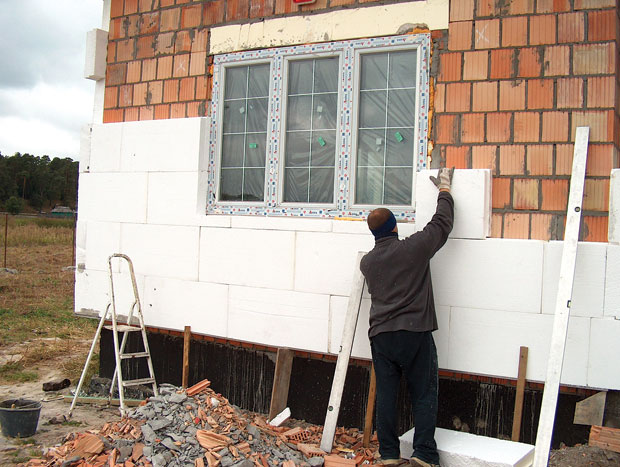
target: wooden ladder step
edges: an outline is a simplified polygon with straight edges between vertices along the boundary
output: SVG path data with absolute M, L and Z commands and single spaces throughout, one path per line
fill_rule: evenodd
M 117 328 L 116 326 L 118 332 L 134 332 L 141 331 L 141 328 L 139 327 L 127 325 L 117 325 Z M 107 325 L 103 327 L 109 330 L 113 330 L 113 326 L 111 325 Z
M 120 354 L 120 358 L 123 359 L 142 358 L 148 357 L 150 353 L 146 352 L 136 352 L 134 353 L 126 353 Z
M 135 386 L 147 384 L 151 384 L 155 383 L 155 379 L 153 378 L 141 378 L 143 379 L 129 380 L 123 381 L 122 385 L 125 387 Z

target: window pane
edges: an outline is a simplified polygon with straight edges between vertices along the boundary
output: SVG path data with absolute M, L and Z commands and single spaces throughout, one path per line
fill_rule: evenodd
M 315 95 L 313 104 L 312 129 L 336 129 L 337 111 L 337 94 L 325 94 Z
M 392 90 L 388 91 L 388 127 L 403 126 L 414 126 L 415 114 L 415 100 L 414 89 L 408 90 Z
M 329 57 L 331 58 L 317 59 L 315 61 L 314 93 L 328 92 L 338 92 L 339 62 L 338 57 Z
M 265 132 L 267 129 L 268 107 L 268 98 L 247 99 L 247 132 Z
M 244 67 L 230 67 L 226 69 L 225 78 L 225 99 L 246 98 L 247 78 L 248 66 Z
M 243 169 L 223 169 L 221 170 L 220 185 L 220 199 L 228 201 L 242 201 L 242 189 Z
M 244 134 L 240 135 L 224 135 L 223 140 L 222 157 L 221 155 L 222 167 L 243 167 L 244 153 Z
M 264 176 L 265 172 L 264 168 L 257 169 L 251 168 L 253 169 L 245 169 L 244 173 L 243 196 L 243 201 L 262 201 L 264 198 Z
M 369 91 L 360 93 L 360 117 L 359 128 L 368 128 L 385 127 L 386 121 L 386 91 Z
M 329 203 L 333 202 L 334 170 L 333 168 L 310 168 L 310 179 L 309 202 L 314 203 Z
M 310 140 L 311 134 L 308 130 L 303 132 L 287 132 L 286 140 L 285 161 L 285 167 L 309 167 L 310 151 Z
M 360 166 L 383 166 L 386 142 L 385 139 L 385 130 L 359 130 L 358 144 L 357 165 Z
M 327 131 L 329 130 L 323 130 L 321 131 L 316 131 L 312 132 L 312 141 L 311 148 L 312 146 L 311 164 L 313 167 L 320 166 L 324 166 L 335 167 L 336 137 L 336 130 Z
M 361 90 L 372 89 L 385 89 L 387 86 L 388 53 L 375 53 L 373 54 L 365 54 L 361 56 L 362 69 L 361 72 Z
M 285 178 L 284 201 L 287 202 L 307 202 L 308 196 L 308 187 L 309 169 L 305 168 L 296 168 L 294 169 L 287 169 L 285 172 Z
M 387 133 L 387 149 L 386 166 L 402 166 L 413 167 L 414 131 L 412 128 L 398 128 L 396 129 L 389 129 Z
M 312 71 L 313 65 L 312 60 L 297 60 L 289 62 L 288 89 L 288 95 L 297 94 L 308 94 L 312 92 Z
M 223 133 L 241 133 L 245 131 L 246 101 L 244 98 L 239 100 L 229 101 L 225 101 L 224 106 L 223 129 Z
M 356 202 L 362 204 L 372 204 L 376 205 L 383 204 L 382 200 L 383 184 L 383 167 L 375 168 L 359 167 L 357 171 L 356 188 Z
M 297 97 L 289 97 L 288 101 L 287 116 L 287 130 L 310 130 L 312 103 L 312 96 L 299 96 Z
M 269 82 L 270 64 L 264 64 L 262 65 L 257 65 L 250 67 L 248 85 L 248 97 L 269 97 Z
M 390 52 L 389 77 L 389 87 L 392 88 L 415 87 L 417 71 L 416 70 L 417 66 L 416 59 L 416 51 L 406 51 L 402 52 Z
M 267 137 L 266 133 L 246 134 L 245 161 L 244 167 L 256 167 L 265 168 Z
M 386 168 L 385 173 L 385 187 L 384 204 L 395 205 L 411 205 L 412 179 L 412 169 L 398 168 L 399 169 L 390 168 Z

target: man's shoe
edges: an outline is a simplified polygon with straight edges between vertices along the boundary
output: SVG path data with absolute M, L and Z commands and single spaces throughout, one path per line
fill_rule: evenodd
M 428 463 L 418 458 L 414 457 L 413 456 L 410 460 L 410 465 L 416 467 L 440 467 L 440 465 L 438 464 L 434 464 Z
M 409 460 L 403 459 L 380 459 L 374 464 L 377 465 L 389 465 L 393 467 L 400 466 L 405 466 L 410 464 Z

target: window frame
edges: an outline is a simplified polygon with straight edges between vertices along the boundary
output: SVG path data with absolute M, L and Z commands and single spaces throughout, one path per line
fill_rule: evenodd
M 379 206 L 390 208 L 398 219 L 413 220 L 415 216 L 415 181 L 417 172 L 427 167 L 429 89 L 430 34 L 423 33 L 283 47 L 223 54 L 214 56 L 212 106 L 209 138 L 209 159 L 207 169 L 207 214 L 283 216 L 326 218 L 348 217 L 359 218 L 366 217 L 371 210 Z M 412 188 L 412 205 L 370 205 L 354 204 L 358 129 L 360 56 L 365 53 L 394 51 L 416 49 L 417 70 Z M 287 67 L 290 60 L 317 58 L 338 55 L 340 63 L 336 136 L 334 203 L 282 203 L 284 186 L 284 156 L 286 132 Z M 264 201 L 219 201 L 220 186 L 221 154 L 223 141 L 224 77 L 226 68 L 233 66 L 244 66 L 270 62 L 270 77 L 265 174 Z

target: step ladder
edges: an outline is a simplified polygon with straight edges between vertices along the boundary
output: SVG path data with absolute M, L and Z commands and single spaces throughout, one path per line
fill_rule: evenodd
M 117 253 L 111 255 L 108 259 L 110 287 L 110 302 L 101 318 L 97 329 L 69 411 L 68 418 L 70 418 L 76 403 L 100 334 L 103 327 L 112 330 L 113 334 L 115 357 L 115 369 L 108 398 L 110 402 L 114 389 L 118 384 L 119 392 L 120 411 L 122 416 L 126 415 L 124 391 L 127 387 L 150 384 L 153 389 L 154 395 L 158 396 L 158 391 L 153 368 L 138 290 L 132 260 L 126 255 Z M 127 262 L 130 274 L 134 296 L 134 300 L 130 307 L 126 323 L 119 323 L 117 317 L 112 261 L 115 257 Z M 127 380 L 123 378 L 121 364 L 123 360 L 145 358 L 148 366 L 150 376 L 146 378 Z M 125 347 L 130 332 L 141 332 L 144 351 L 125 353 Z M 110 315 L 112 324 L 103 326 L 107 320 Z M 119 332 L 124 334 L 119 344 Z M 135 325 L 136 317 L 139 325 Z

